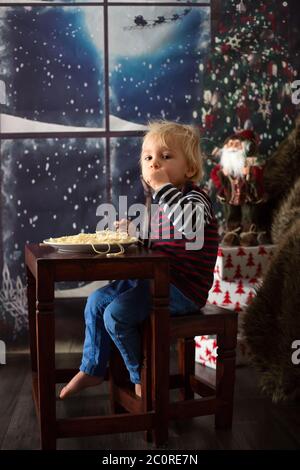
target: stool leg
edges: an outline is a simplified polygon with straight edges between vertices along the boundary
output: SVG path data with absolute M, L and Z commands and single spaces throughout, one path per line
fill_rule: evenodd
M 188 400 L 194 398 L 194 394 L 190 384 L 190 376 L 195 374 L 195 343 L 194 338 L 181 338 L 177 341 L 178 355 L 178 361 L 179 373 L 183 376 L 184 380 L 184 388 L 180 389 L 180 396 L 181 400 Z
M 217 335 L 218 352 L 216 370 L 216 387 L 217 409 L 215 416 L 215 427 L 221 429 L 231 428 L 232 424 L 235 377 L 235 365 L 237 334 L 237 317 L 225 319 L 224 334 Z
M 151 323 L 149 318 L 144 322 L 144 326 L 142 332 L 143 360 L 141 368 L 141 378 L 142 400 L 142 407 L 144 412 L 150 411 L 152 406 L 151 385 L 151 376 L 152 372 L 151 367 Z M 153 442 L 153 435 L 152 431 L 144 431 L 144 438 L 146 442 Z
M 112 343 L 111 347 L 111 351 L 109 371 L 109 378 L 110 400 L 111 413 L 116 414 L 126 413 L 127 411 L 123 406 L 119 404 L 115 397 L 115 392 L 116 386 L 120 385 L 121 387 L 124 383 L 128 382 L 128 374 L 126 369 L 122 358 L 116 346 Z

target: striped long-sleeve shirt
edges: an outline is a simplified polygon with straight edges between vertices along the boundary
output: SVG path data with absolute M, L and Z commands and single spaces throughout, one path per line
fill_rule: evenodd
M 201 307 L 205 305 L 213 280 L 213 273 L 217 255 L 218 245 L 218 236 L 217 223 L 214 217 L 211 202 L 207 194 L 189 180 L 181 191 L 171 184 L 166 184 L 153 194 L 154 206 L 157 205 L 152 216 L 150 238 L 151 249 L 163 251 L 171 258 L 170 274 L 172 283 L 188 297 Z M 197 239 L 202 240 L 203 244 L 196 245 Z

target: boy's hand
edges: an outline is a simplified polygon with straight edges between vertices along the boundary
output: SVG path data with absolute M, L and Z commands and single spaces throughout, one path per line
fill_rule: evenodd
M 128 231 L 129 220 L 125 219 L 120 219 L 122 220 L 116 221 L 115 220 L 114 225 L 117 231 L 126 232 Z
M 158 168 L 160 169 L 153 169 L 153 170 L 145 179 L 146 183 L 150 185 L 152 189 L 156 190 L 160 187 L 165 184 L 170 183 L 170 180 L 167 173 L 163 168 Z
M 114 222 L 114 225 L 117 231 L 122 232 L 128 233 L 131 236 L 137 236 L 136 233 L 136 228 L 134 224 L 128 220 L 126 219 L 122 219 L 119 221 Z

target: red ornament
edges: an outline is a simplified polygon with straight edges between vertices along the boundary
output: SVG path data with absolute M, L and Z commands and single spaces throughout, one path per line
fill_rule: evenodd
M 270 21 L 272 26 L 271 26 L 273 31 L 277 30 L 276 29 L 276 18 L 274 13 L 269 13 L 268 16 L 269 21 Z
M 214 116 L 212 114 L 208 115 L 208 113 L 205 117 L 205 128 L 208 129 L 212 129 L 214 121 Z
M 221 50 L 222 54 L 227 54 L 231 49 L 230 45 L 228 44 L 224 44 L 221 46 Z
M 250 112 L 249 108 L 246 105 L 242 104 L 244 105 L 237 106 L 236 110 L 236 114 L 239 119 L 240 119 L 241 123 L 241 125 L 243 125 L 247 119 L 248 120 L 250 117 Z

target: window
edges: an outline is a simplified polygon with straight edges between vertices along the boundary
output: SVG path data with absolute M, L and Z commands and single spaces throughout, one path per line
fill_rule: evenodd
M 129 203 L 144 201 L 139 178 L 138 160 L 142 133 L 148 120 L 158 118 L 194 123 L 199 122 L 198 109 L 203 94 L 202 83 L 204 64 L 210 43 L 210 1 L 116 1 L 7 1 L 0 0 L 0 98 L 1 180 L 2 197 L 1 212 L 3 264 L 7 266 L 12 280 L 21 275 L 24 242 L 39 242 L 47 237 L 96 230 L 96 207 L 102 202 L 116 201 L 119 195 L 129 194 Z

